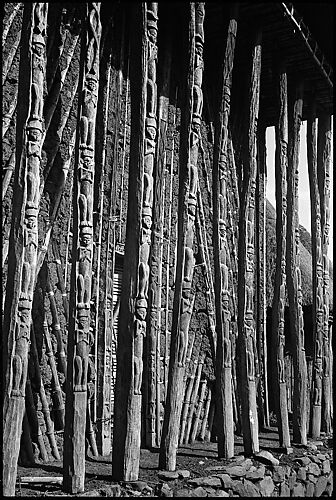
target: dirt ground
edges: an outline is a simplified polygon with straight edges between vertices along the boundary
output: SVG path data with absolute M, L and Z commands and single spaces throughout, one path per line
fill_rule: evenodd
M 217 457 L 217 443 L 196 441 L 193 445 L 180 446 L 177 456 L 177 469 L 182 470 L 186 469 L 190 471 L 190 477 L 200 477 L 210 474 L 205 469 L 210 466 L 218 465 L 219 461 Z M 39 463 L 34 467 L 18 467 L 17 485 L 16 496 L 72 496 L 63 492 L 61 485 L 42 484 L 28 485 L 20 484 L 20 477 L 35 476 L 62 476 L 62 461 L 56 461 L 46 464 Z M 89 496 L 100 489 L 116 484 L 112 480 L 112 456 L 96 458 L 88 457 L 86 461 L 85 496 Z M 158 467 L 159 449 L 147 450 L 141 450 L 139 481 L 145 481 L 155 492 L 155 487 L 162 481 L 158 477 Z M 278 435 L 274 427 L 260 434 L 260 449 L 268 450 L 277 458 L 281 460 L 281 464 L 293 464 L 296 457 L 302 456 L 302 447 L 293 446 L 293 453 L 289 455 L 283 455 L 279 446 Z M 235 456 L 243 455 L 243 441 L 241 436 L 235 436 Z M 179 479 L 169 482 L 169 486 L 175 489 L 186 487 L 187 479 Z M 326 452 L 333 449 L 332 439 L 327 437 L 320 437 Z M 121 496 L 128 496 L 124 488 L 125 483 L 121 483 Z M 219 462 L 224 465 L 225 460 Z

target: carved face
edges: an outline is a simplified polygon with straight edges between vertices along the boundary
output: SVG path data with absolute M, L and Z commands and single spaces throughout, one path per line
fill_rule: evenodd
M 86 81 L 86 86 L 89 91 L 94 92 L 97 88 L 97 83 L 95 79 L 91 77 L 88 77 Z
M 89 329 L 89 317 L 86 315 L 79 315 L 77 319 L 78 328 L 84 331 L 88 331 Z
M 35 216 L 29 215 L 25 217 L 25 223 L 27 228 L 33 230 L 31 229 L 35 229 L 37 226 L 37 221 Z
M 148 36 L 150 41 L 155 44 L 157 40 L 157 29 L 152 25 L 151 24 L 148 28 Z
M 150 216 L 148 215 L 144 215 L 142 221 L 143 221 L 143 225 L 146 229 L 150 229 L 152 225 L 152 220 Z
M 85 155 L 86 156 L 82 156 L 81 160 L 84 167 L 89 170 L 92 170 L 93 166 L 93 158 Z
M 27 130 L 27 137 L 28 141 L 37 142 L 39 142 L 41 137 L 41 131 L 38 129 L 34 127 L 29 127 Z
M 88 246 L 90 244 L 91 240 L 91 235 L 87 233 L 83 234 L 81 234 L 80 240 L 82 245 L 84 246 Z
M 33 51 L 38 57 L 42 57 L 43 55 L 44 50 L 44 46 L 43 44 L 39 42 L 35 42 L 32 47 Z

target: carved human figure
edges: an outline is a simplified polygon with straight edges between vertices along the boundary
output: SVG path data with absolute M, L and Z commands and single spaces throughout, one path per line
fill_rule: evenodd
M 181 306 L 180 323 L 177 338 L 178 365 L 179 366 L 184 366 L 186 360 L 188 341 L 188 333 L 191 311 L 190 288 L 182 288 Z
M 84 357 L 80 355 L 76 354 L 74 358 L 74 392 L 82 392 L 87 390 L 87 382 L 88 362 L 88 357 Z
M 183 271 L 183 286 L 186 287 L 191 288 L 191 285 L 195 261 L 192 248 L 186 247 L 185 248 L 185 255 Z

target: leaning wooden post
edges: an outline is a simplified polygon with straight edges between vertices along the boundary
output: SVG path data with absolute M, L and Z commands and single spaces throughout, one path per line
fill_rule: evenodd
M 289 147 L 287 181 L 287 237 L 286 260 L 286 269 L 291 336 L 294 341 L 293 363 L 294 371 L 293 414 L 293 442 L 307 444 L 307 369 L 304 345 L 304 332 L 302 302 L 301 274 L 299 258 L 299 242 L 298 196 L 299 154 L 300 132 L 303 102 L 303 85 L 301 81 L 296 87 L 294 106 L 290 108 L 293 114 L 289 116 Z
M 193 425 L 193 429 L 191 434 L 190 443 L 194 443 L 196 439 L 199 424 L 201 412 L 203 405 L 206 387 L 207 381 L 206 379 L 205 379 L 201 381 L 201 391 L 199 397 L 196 414 L 195 419 Z
M 314 351 L 313 368 L 312 385 L 311 435 L 314 439 L 320 437 L 321 423 L 322 383 L 323 329 L 324 331 L 324 316 L 323 277 L 323 264 L 322 245 L 321 222 L 321 214 L 320 195 L 318 187 L 317 159 L 316 106 L 316 102 L 313 96 L 309 109 L 309 113 L 307 121 L 307 153 L 311 208 L 311 237 L 312 259 L 312 281 L 313 301 L 312 308 Z
M 73 494 L 84 491 L 85 467 L 85 441 L 87 398 L 87 376 L 89 359 L 90 311 L 93 246 L 92 232 L 93 224 L 93 193 L 94 175 L 95 131 L 99 78 L 99 53 L 101 32 L 100 3 L 89 3 L 87 7 L 87 30 L 83 31 L 81 58 L 80 86 L 74 174 L 72 260 L 68 339 L 68 354 L 66 388 L 66 395 L 63 466 L 63 484 L 64 490 Z
M 192 302 L 191 287 L 195 259 L 193 249 L 198 172 L 197 168 L 199 137 L 203 103 L 202 85 L 203 69 L 203 53 L 204 33 L 203 29 L 204 13 L 204 3 L 190 3 L 189 35 L 189 63 L 186 93 L 186 106 L 182 112 L 180 155 L 179 207 L 178 220 L 178 238 L 176 275 L 170 351 L 169 373 L 159 460 L 160 469 L 175 470 L 179 433 L 180 420 L 183 400 L 185 365 L 188 342 L 188 333 L 191 316 L 191 306 Z
M 171 63 L 171 45 L 167 43 L 164 50 L 162 68 L 162 80 L 158 102 L 157 149 L 155 159 L 153 206 L 153 220 L 149 278 L 149 307 L 147 349 L 147 359 L 146 424 L 146 445 L 151 448 L 158 444 L 160 429 L 158 416 L 160 408 L 160 402 L 157 396 L 160 373 L 160 358 L 157 354 L 160 347 L 161 325 L 161 302 L 163 254 L 164 200 L 164 175 L 166 151 L 166 140 L 168 120 L 169 86 Z M 155 61 L 148 61 L 148 65 L 152 70 L 152 81 L 155 86 L 156 78 Z
M 45 75 L 45 60 L 46 28 L 48 7 L 47 3 L 31 3 L 24 6 L 21 54 L 19 76 L 20 96 L 22 101 L 17 111 L 16 140 L 16 164 L 14 182 L 15 199 L 13 203 L 12 219 L 9 248 L 7 288 L 5 304 L 3 328 L 3 362 L 2 369 L 4 374 L 3 419 L 3 496 L 14 496 L 23 416 L 25 407 L 25 388 L 27 376 L 28 352 L 34 284 L 38 242 L 38 227 L 37 223 L 40 199 L 39 192 L 43 121 L 43 98 Z
M 276 135 L 275 168 L 276 214 L 276 260 L 275 279 L 272 312 L 272 321 L 273 381 L 272 385 L 275 389 L 275 399 L 280 446 L 288 449 L 290 445 L 290 439 L 287 400 L 287 390 L 285 378 L 285 340 L 284 321 L 286 290 L 286 249 L 287 195 L 287 176 L 288 156 L 287 152 L 288 142 L 288 115 L 287 92 L 287 75 L 284 63 L 279 66 L 277 86 L 279 110 L 278 121 L 275 129 Z
M 218 116 L 215 127 L 214 159 L 213 166 L 213 247 L 214 251 L 215 287 L 216 331 L 217 342 L 215 371 L 216 375 L 216 426 L 218 434 L 218 458 L 231 458 L 234 454 L 234 432 L 231 381 L 231 354 L 230 321 L 231 314 L 229 308 L 229 268 L 227 232 L 227 201 L 228 197 L 227 188 L 227 159 L 228 121 L 229 117 L 233 66 L 237 27 L 237 4 L 232 12 L 228 30 L 227 42 L 223 66 L 223 79 Z
M 205 407 L 203 419 L 201 428 L 200 437 L 199 435 L 200 440 L 204 441 L 205 438 L 206 428 L 208 422 L 209 412 L 210 408 L 212 391 L 210 385 L 208 388 L 208 393 L 207 395 Z
M 322 376 L 322 413 L 321 430 L 330 433 L 331 431 L 331 408 L 332 398 L 330 370 L 330 364 L 331 352 L 329 346 L 329 312 L 330 308 L 329 303 L 329 260 L 328 256 L 329 240 L 330 218 L 330 172 L 331 150 L 331 115 L 323 114 L 318 120 L 317 166 L 317 170 L 321 210 L 322 234 L 323 274 L 323 346 L 322 367 L 323 371 Z
M 256 390 L 254 366 L 254 350 L 255 340 L 254 289 L 255 285 L 254 258 L 255 251 L 254 242 L 255 194 L 257 168 L 256 149 L 256 127 L 259 110 L 260 74 L 261 66 L 261 32 L 258 32 L 253 50 L 253 57 L 250 90 L 248 145 L 248 154 L 245 165 L 244 180 L 240 209 L 238 255 L 239 262 L 238 271 L 238 332 L 240 348 L 241 373 L 242 422 L 244 447 L 245 453 L 249 455 L 259 451 L 258 426 L 258 420 L 256 402 Z
M 119 330 L 117 352 L 117 373 L 115 395 L 115 414 L 113 440 L 112 474 L 115 480 L 137 480 L 139 471 L 141 428 L 142 381 L 143 367 L 143 338 L 146 334 L 146 323 L 149 277 L 149 258 L 151 239 L 153 193 L 153 170 L 157 131 L 156 122 L 157 95 L 156 86 L 156 73 L 158 4 L 148 3 L 141 6 L 141 27 L 134 30 L 133 44 L 134 56 L 141 66 L 131 66 L 133 87 L 136 91 L 132 95 L 130 167 L 129 165 L 129 188 L 126 235 L 123 280 L 120 308 Z M 137 91 L 140 85 L 141 93 Z M 135 8 L 134 14 L 139 11 Z

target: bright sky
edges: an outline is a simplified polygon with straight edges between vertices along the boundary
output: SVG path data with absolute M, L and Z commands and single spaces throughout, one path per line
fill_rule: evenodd
M 311 217 L 310 196 L 308 170 L 307 160 L 306 137 L 306 120 L 301 127 L 300 149 L 299 164 L 299 223 L 303 226 L 311 233 Z M 275 132 L 274 127 L 269 127 L 266 132 L 267 162 L 267 183 L 266 196 L 275 208 Z M 333 261 L 333 147 L 332 152 L 330 168 L 330 186 L 331 190 L 330 205 L 330 216 L 329 249 L 328 255 L 331 261 Z

